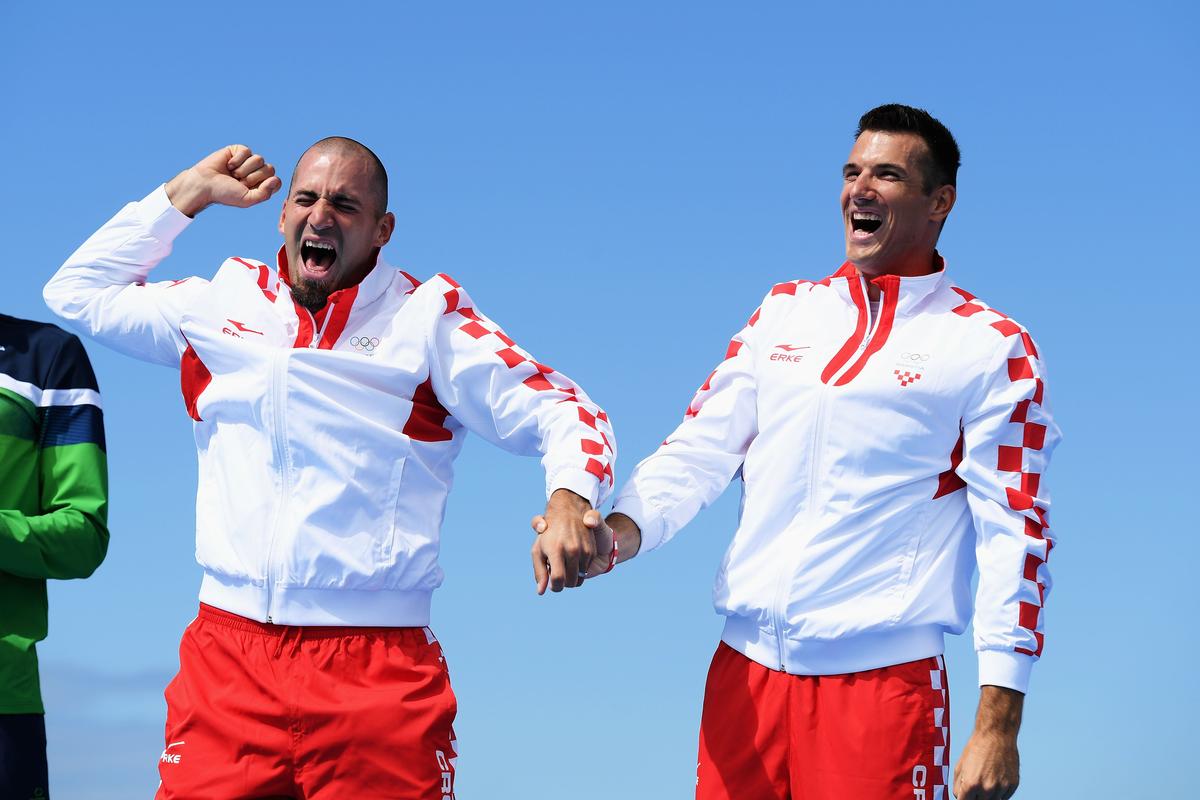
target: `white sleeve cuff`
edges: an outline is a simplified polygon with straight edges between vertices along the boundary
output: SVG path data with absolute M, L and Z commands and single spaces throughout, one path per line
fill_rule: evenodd
M 558 470 L 551 476 L 547 476 L 547 500 L 558 488 L 567 489 L 588 500 L 593 508 L 597 508 L 601 491 L 599 482 L 593 474 L 581 468 L 565 467 Z
M 1010 651 L 990 650 L 978 651 L 978 677 L 980 686 L 991 685 L 1009 688 L 1027 694 L 1034 657 Z
M 623 514 L 631 518 L 638 526 L 641 536 L 641 543 L 638 553 L 642 554 L 651 551 L 662 544 L 665 536 L 665 520 L 662 514 L 651 505 L 626 489 L 617 499 L 614 505 L 613 512 Z
M 169 199 L 163 183 L 147 196 L 138 204 L 141 215 L 148 225 L 154 237 L 162 241 L 170 242 L 194 221 L 174 206 Z

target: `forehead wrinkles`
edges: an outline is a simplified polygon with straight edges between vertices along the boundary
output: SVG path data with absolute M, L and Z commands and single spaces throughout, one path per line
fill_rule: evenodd
M 305 155 L 297 166 L 292 182 L 293 193 L 300 191 L 310 192 L 326 198 L 338 195 L 354 199 L 362 204 L 370 194 L 371 185 L 367 167 L 359 157 L 341 157 L 324 151 L 315 151 Z

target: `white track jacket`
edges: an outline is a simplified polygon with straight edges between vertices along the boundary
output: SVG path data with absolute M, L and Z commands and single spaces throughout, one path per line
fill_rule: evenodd
M 160 188 L 140 202 L 129 204 L 76 251 L 44 289 L 49 307 L 81 331 L 126 354 L 180 369 L 184 403 L 193 420 L 199 459 L 197 506 L 197 559 L 204 569 L 200 601 L 255 620 L 296 625 L 427 626 L 432 592 L 443 580 L 438 563 L 439 535 L 453 468 L 467 429 L 514 453 L 543 453 L 547 493 L 567 487 L 599 506 L 611 491 L 615 441 L 606 415 L 567 377 L 536 361 L 477 309 L 463 288 L 444 274 L 423 284 L 380 260 L 360 284 L 337 291 L 316 317 L 292 302 L 282 248 L 278 270 L 256 260 L 226 259 L 213 278 L 145 283 L 152 268 L 170 253 L 173 240 L 190 223 Z
M 722 640 L 765 667 L 797 674 L 836 674 L 873 669 L 942 653 L 944 632 L 961 633 L 971 613 L 970 580 L 977 563 L 980 572 L 974 620 L 980 682 L 1026 691 L 1031 665 L 1043 648 L 1043 605 L 1051 580 L 1045 564 L 1054 542 L 1046 525 L 1050 503 L 1043 476 L 1060 434 L 1046 405 L 1044 370 L 1035 343 L 1023 327 L 951 283 L 944 270 L 919 278 L 875 278 L 883 294 L 877 315 L 870 312 L 863 280 L 850 264 L 820 282 L 796 281 L 776 285 L 731 344 L 724 360 L 700 387 L 682 423 L 655 453 L 638 465 L 614 507 L 638 523 L 646 552 L 667 541 L 741 472 L 743 494 L 739 525 L 715 580 L 714 605 L 727 618 Z

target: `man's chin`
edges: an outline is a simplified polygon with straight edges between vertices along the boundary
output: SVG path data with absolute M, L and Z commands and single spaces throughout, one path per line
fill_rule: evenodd
M 299 305 L 314 313 L 324 307 L 331 292 L 326 281 L 320 281 L 307 277 L 301 274 L 295 282 L 292 288 L 292 298 Z

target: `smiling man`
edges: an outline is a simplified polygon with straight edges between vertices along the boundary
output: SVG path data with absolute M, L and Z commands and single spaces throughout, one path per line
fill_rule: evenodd
M 947 128 L 920 109 L 888 104 L 864 114 L 843 173 L 841 200 L 847 260 L 833 275 L 817 281 L 795 280 L 775 285 L 691 401 L 682 424 L 634 471 L 608 519 L 622 560 L 667 542 L 740 473 L 744 508 L 714 588 L 715 608 L 728 619 L 708 676 L 701 727 L 697 798 L 911 798 L 943 800 L 949 784 L 949 697 L 942 654 L 944 633 L 962 633 L 971 617 L 970 578 L 979 565 L 974 621 L 982 693 L 974 730 L 958 762 L 954 789 L 959 799 L 1009 798 L 1018 783 L 1017 732 L 1032 665 L 1043 651 L 1043 604 L 1051 581 L 1045 565 L 1053 543 L 1048 526 L 1049 499 L 1043 477 L 1060 433 L 1050 417 L 1040 353 L 1025 328 L 953 283 L 935 244 L 955 201 L 959 150 Z
M 243 145 L 222 148 L 116 215 L 70 257 L 44 290 L 50 308 L 93 337 L 130 355 L 180 369 L 184 407 L 193 421 L 200 466 L 196 516 L 197 558 L 203 568 L 199 615 L 182 636 L 179 673 L 167 689 L 166 740 L 160 759 L 160 798 L 299 797 L 452 798 L 456 755 L 452 727 L 456 706 L 441 648 L 428 627 L 432 592 L 443 581 L 436 557 L 453 464 L 468 429 L 511 452 L 543 455 L 550 524 L 532 548 L 538 592 L 574 587 L 596 552 L 597 505 L 611 492 L 614 439 L 605 413 L 570 379 L 533 359 L 476 307 L 462 286 L 444 274 L 423 283 L 384 262 L 380 252 L 394 231 L 383 164 L 361 143 L 336 136 L 313 145 L 298 161 L 281 214 L 277 266 L 241 257 L 227 259 L 212 277 L 147 283 L 151 270 L 169 254 L 174 240 L 208 205 L 254 206 L 282 187 L 272 165 Z

